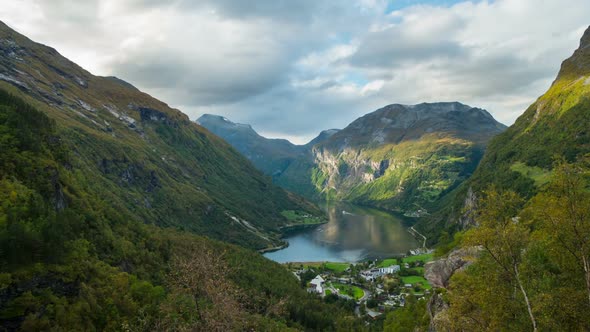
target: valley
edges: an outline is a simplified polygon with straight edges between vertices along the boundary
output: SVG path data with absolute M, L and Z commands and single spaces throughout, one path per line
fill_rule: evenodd
M 543 34 L 534 31 L 547 14 L 522 12 L 539 7 L 557 17 L 565 7 L 549 1 L 532 5 L 511 0 L 436 4 L 428 2 L 361 2 L 343 7 L 341 2 L 208 2 L 110 1 L 57 4 L 49 12 L 45 2 L 24 0 L 0 8 L 0 166 L 0 331 L 416 331 L 590 331 L 590 140 L 590 27 L 581 18 L 570 26 L 558 20 Z M 532 101 L 529 92 L 547 86 L 547 71 L 564 49 L 571 53 L 544 94 Z M 500 10 L 507 25 L 490 24 L 503 37 L 491 38 L 483 33 L 489 20 L 469 15 Z M 33 26 L 35 40 L 54 41 L 61 51 L 26 37 Z M 569 43 L 552 43 L 581 37 L 572 55 Z M 530 106 L 510 117 L 523 101 Z M 230 114 L 249 122 L 233 123 Z M 509 127 L 495 119 L 515 120 Z M 130 82 L 110 75 L 121 72 Z M 18 8 L 14 18 L 5 14 Z
M 271 176 L 276 184 L 314 200 L 328 200 L 345 201 L 379 208 L 418 217 L 433 211 L 449 194 L 472 174 L 483 155 L 487 141 L 507 128 L 495 120 L 487 111 L 455 102 L 451 103 L 427 103 L 416 105 L 390 105 L 359 118 L 342 130 L 326 130 L 306 145 L 296 146 L 284 140 L 268 140 L 257 134 L 249 125 L 233 123 L 226 118 L 205 115 L 196 121 L 226 140 L 255 164 L 264 173 Z

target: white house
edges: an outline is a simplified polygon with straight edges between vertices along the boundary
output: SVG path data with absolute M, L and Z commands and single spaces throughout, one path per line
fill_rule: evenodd
M 388 274 L 392 274 L 400 271 L 401 268 L 400 265 L 391 265 L 391 266 L 380 268 L 379 269 L 379 273 L 382 275 Z
M 376 268 L 372 269 L 363 271 L 361 273 L 361 277 L 368 281 L 371 281 L 376 279 L 377 278 L 387 274 L 392 274 L 400 271 L 401 267 L 398 265 L 392 265 L 388 267 Z
M 325 281 L 321 276 L 322 275 L 317 275 L 310 283 L 310 291 L 313 291 L 317 293 L 322 294 L 324 290 L 323 283 L 324 285 Z

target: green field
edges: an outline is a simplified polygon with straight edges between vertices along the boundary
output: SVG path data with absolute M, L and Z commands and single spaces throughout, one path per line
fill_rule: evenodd
M 325 264 L 325 268 L 332 271 L 339 273 L 345 271 L 351 265 L 348 263 L 344 263 L 330 262 L 326 262 Z
M 291 222 L 294 222 L 298 224 L 320 224 L 325 222 L 324 218 L 312 215 L 304 211 L 285 210 L 280 213 Z
M 424 275 L 424 271 L 425 271 L 424 267 L 416 267 L 409 270 L 412 270 L 417 271 L 420 275 Z
M 418 261 L 422 261 L 427 262 L 432 261 L 433 257 L 433 254 L 431 253 L 429 254 L 424 254 L 413 256 L 405 257 L 403 260 L 404 263 L 409 263 Z
M 421 276 L 406 276 L 408 277 L 403 277 L 401 278 L 403 283 L 406 284 L 410 284 L 415 285 L 413 284 L 421 283 L 423 288 L 426 289 L 431 289 L 431 286 L 425 278 Z
M 516 162 L 510 166 L 510 170 L 517 172 L 526 177 L 532 179 L 537 187 L 540 187 L 549 182 L 551 179 L 552 172 L 538 167 L 534 167 L 528 166 L 521 162 Z
M 360 288 L 356 286 L 337 283 L 332 283 L 332 286 L 340 291 L 340 294 L 348 295 L 356 300 L 358 300 L 364 296 L 364 291 Z
M 397 264 L 397 259 L 393 258 L 389 258 L 382 261 L 376 266 L 379 267 L 386 267 Z
M 338 273 L 342 272 L 348 268 L 349 266 L 350 268 L 350 263 L 330 262 L 293 262 L 292 261 L 291 266 L 297 268 L 297 267 L 310 268 L 318 269 L 323 267 L 324 268 L 331 271 Z

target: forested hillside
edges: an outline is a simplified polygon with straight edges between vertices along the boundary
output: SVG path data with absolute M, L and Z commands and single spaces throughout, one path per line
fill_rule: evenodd
M 76 169 L 75 156 L 79 151 L 71 149 L 57 129 L 58 123 L 19 98 L 0 90 L 0 258 L 0 329 L 33 331 L 46 330 L 207 330 L 286 330 L 290 328 L 336 329 L 336 324 L 356 324 L 344 310 L 306 294 L 292 274 L 279 265 L 249 250 L 207 239 L 191 232 L 145 224 L 112 197 L 104 197 L 96 188 L 105 182 L 89 182 L 93 178 Z
M 431 240 L 436 241 L 442 229 L 452 233 L 473 224 L 473 220 L 466 213 L 472 208 L 478 194 L 492 185 L 499 189 L 514 191 L 527 200 L 544 189 L 551 178 L 554 166 L 559 160 L 575 163 L 590 153 L 590 133 L 587 128 L 590 121 L 590 64 L 590 32 L 586 31 L 580 42 L 580 46 L 571 57 L 563 62 L 557 77 L 547 92 L 536 100 L 505 132 L 492 139 L 479 166 L 471 178 L 467 181 L 448 199 L 440 202 L 440 212 L 433 216 L 422 219 L 419 228 L 432 235 Z
M 0 87 L 26 100 L 55 121 L 56 130 L 65 149 L 71 152 L 68 164 L 62 169 L 56 170 L 55 181 L 58 186 L 63 176 L 75 177 L 82 186 L 110 204 L 116 210 L 137 222 L 177 228 L 258 249 L 275 246 L 280 243 L 280 227 L 290 223 L 280 213 L 285 210 L 304 210 L 314 214 L 320 213 L 313 205 L 272 185 L 270 178 L 264 176 L 245 158 L 216 136 L 190 121 L 187 116 L 116 78 L 94 76 L 62 56 L 54 49 L 33 42 L 0 23 Z M 71 193 L 63 191 L 61 204 L 67 206 Z
M 460 210 L 461 201 L 449 205 L 450 217 L 446 226 L 455 232 L 454 236 L 444 231 L 438 254 L 453 250 L 448 256 L 426 267 L 426 274 L 434 280 L 444 281 L 427 306 L 433 314 L 432 327 L 438 330 L 482 330 L 584 331 L 590 329 L 590 321 L 585 313 L 590 309 L 590 171 L 588 124 L 590 120 L 589 87 L 590 27 L 582 37 L 579 49 L 563 63 L 557 78 L 548 91 L 529 107 L 513 126 L 492 141 L 477 171 L 461 190 L 469 193 L 464 208 Z

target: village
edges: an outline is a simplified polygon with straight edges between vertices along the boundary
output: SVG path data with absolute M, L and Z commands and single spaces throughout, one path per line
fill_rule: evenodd
M 355 303 L 355 313 L 359 316 L 366 315 L 372 319 L 376 319 L 388 311 L 405 306 L 407 297 L 412 296 L 417 299 L 425 298 L 431 291 L 431 286 L 424 277 L 424 265 L 433 259 L 432 250 L 418 249 L 409 251 L 408 255 L 376 260 L 372 260 L 355 263 L 325 262 L 303 263 L 286 263 L 285 265 L 292 271 L 309 293 L 313 293 L 325 299 L 336 298 Z

